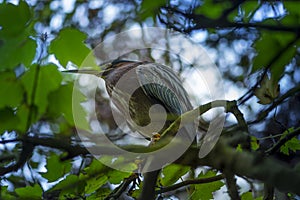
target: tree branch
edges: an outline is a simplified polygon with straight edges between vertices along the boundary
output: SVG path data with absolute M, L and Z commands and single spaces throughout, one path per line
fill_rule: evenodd
M 275 187 L 279 190 L 285 192 L 289 192 L 294 193 L 300 195 L 299 187 L 300 183 L 300 175 L 298 171 L 290 168 L 289 166 L 282 163 L 277 160 L 267 157 L 263 157 L 261 153 L 253 152 L 249 152 L 245 151 L 241 152 L 236 151 L 236 149 L 231 147 L 227 144 L 225 136 L 224 136 L 219 139 L 219 141 L 214 148 L 205 158 L 201 159 L 198 158 L 198 149 L 194 148 L 190 148 L 182 157 L 175 162 L 176 163 L 184 165 L 197 166 L 209 166 L 218 170 L 223 170 L 227 168 L 231 169 L 235 174 L 242 177 L 245 176 L 249 178 L 256 179 Z
M 2 176 L 10 172 L 12 172 L 16 171 L 22 167 L 26 162 L 29 157 L 31 157 L 33 151 L 35 146 L 29 143 L 23 142 L 22 145 L 22 150 L 19 157 L 18 161 L 14 164 L 10 165 L 6 167 L 0 167 L 0 176 Z
M 119 198 L 126 190 L 130 184 L 138 178 L 138 175 L 135 173 L 131 175 L 127 178 L 116 188 L 103 200 L 114 200 L 119 199 Z
M 217 181 L 224 179 L 225 176 L 222 174 L 216 176 L 207 178 L 195 179 L 183 181 L 177 184 L 171 185 L 173 186 L 164 187 L 160 189 L 155 191 L 156 194 L 160 194 L 175 190 L 179 188 L 184 187 L 190 185 L 199 184 L 203 184 L 212 182 Z
M 299 135 L 300 133 L 300 128 L 298 128 L 292 132 L 288 133 L 285 137 L 279 140 L 278 142 L 265 152 L 265 153 L 270 155 L 273 154 L 280 149 L 280 147 L 286 143 L 286 142 L 290 140 L 294 137 Z
M 239 195 L 237 183 L 236 185 L 236 179 L 234 173 L 230 170 L 232 169 L 226 169 L 226 167 L 223 173 L 225 174 L 226 184 L 228 191 L 229 195 L 231 198 L 232 199 L 239 200 L 241 199 Z
M 214 28 L 256 28 L 266 30 L 275 31 L 286 32 L 299 33 L 300 31 L 300 26 L 290 26 L 276 25 L 272 25 L 261 23 L 231 22 L 227 20 L 224 18 L 212 19 L 200 14 L 188 13 L 187 13 L 176 8 L 170 7 L 170 6 L 161 7 L 169 12 L 171 12 L 182 16 L 193 21 L 194 22 L 194 26 L 185 27 L 183 24 L 181 28 L 176 27 L 174 23 L 166 21 L 170 19 L 171 18 L 167 18 L 165 21 L 162 17 L 159 18 L 163 24 L 165 24 L 169 27 L 182 32 L 189 33 L 194 30 L 203 29 Z
M 300 85 L 299 85 L 295 87 L 286 92 L 285 94 L 281 96 L 276 100 L 274 101 L 272 105 L 271 105 L 266 109 L 262 111 L 259 112 L 259 115 L 257 119 L 249 123 L 249 124 L 253 124 L 258 123 L 267 117 L 270 112 L 279 105 L 286 99 L 299 92 L 300 92 Z
M 292 40 L 276 54 L 273 58 L 268 64 L 265 68 L 263 73 L 260 78 L 260 80 L 256 82 L 256 83 L 248 92 L 238 99 L 240 105 L 244 103 L 252 97 L 253 93 L 255 90 L 261 83 L 264 78 L 267 74 L 268 71 L 271 67 L 288 49 L 298 41 L 300 35 L 299 34 L 300 28 L 299 26 L 299 31 L 297 32 L 297 36 Z

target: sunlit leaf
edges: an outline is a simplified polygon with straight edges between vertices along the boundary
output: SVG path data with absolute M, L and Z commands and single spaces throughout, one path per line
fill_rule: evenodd
M 32 200 L 40 200 L 43 192 L 41 187 L 37 184 L 33 185 L 35 186 L 27 186 L 23 188 L 16 188 L 15 191 L 19 197 L 18 199 L 23 200 L 31 199 Z
M 4 3 L 0 4 L 0 53 L 1 57 L 0 62 L 0 69 L 13 69 L 18 65 L 22 63 L 26 66 L 30 65 L 35 55 L 36 45 L 35 41 L 30 38 L 31 30 L 33 33 L 33 27 L 29 26 L 32 18 L 32 13 L 29 7 L 25 1 L 20 1 L 19 5 L 15 5 L 8 3 Z
M 71 167 L 71 163 L 69 162 L 63 162 L 61 161 L 59 156 L 55 154 L 53 154 L 47 159 L 47 163 L 46 165 L 47 171 L 46 173 L 42 173 L 42 176 L 48 180 L 48 181 L 52 182 L 56 180 L 61 177 L 63 177 L 66 173 L 70 172 Z
M 149 17 L 155 18 L 155 16 L 158 12 L 160 7 L 164 5 L 167 2 L 163 0 L 152 1 L 154 0 L 143 0 L 141 4 L 141 9 L 140 17 L 144 20 Z
M 18 123 L 15 124 L 15 129 L 20 131 L 20 133 L 24 133 L 26 132 L 28 127 L 27 128 L 28 123 L 29 111 L 30 110 L 28 106 L 26 104 L 22 104 L 22 105 L 18 107 L 17 112 L 16 114 L 18 119 L 19 119 Z M 33 116 L 31 123 L 34 123 L 36 119 L 36 116 Z M 33 108 L 32 108 L 30 109 L 35 109 Z
M 20 119 L 15 115 L 13 110 L 8 108 L 7 108 L 0 110 L 0 122 L 1 120 L 0 127 L 0 133 L 2 133 L 6 131 L 10 131 L 15 130 L 16 126 L 20 121 Z
M 104 185 L 108 181 L 108 177 L 106 175 L 102 174 L 94 174 L 93 176 L 89 176 L 84 174 L 80 174 L 80 179 L 85 182 L 86 182 L 85 191 L 86 194 L 89 194 L 94 192 Z
M 247 192 L 243 194 L 242 193 L 241 199 L 244 200 L 261 200 L 264 198 L 260 197 L 254 198 L 252 192 Z
M 225 184 L 220 181 L 216 181 L 214 182 L 203 184 L 196 184 L 195 187 L 195 191 L 192 193 L 191 198 L 193 200 L 202 200 L 213 199 L 213 192 L 214 192 L 220 189 L 220 188 Z M 205 174 L 200 173 L 198 177 L 199 178 L 205 178 L 212 177 L 216 175 L 216 173 L 212 171 L 209 171 Z
M 64 197 L 64 195 L 69 194 L 67 195 L 75 194 L 79 195 L 84 192 L 85 185 L 86 185 L 85 181 L 81 181 L 79 178 L 79 176 L 74 175 L 70 174 L 72 175 L 69 175 L 64 179 L 57 184 L 52 188 L 49 191 L 49 192 L 57 190 L 58 191 L 60 191 L 60 198 Z
M 2 29 L 0 29 L 0 36 L 2 35 L 11 36 L 15 36 L 19 34 L 23 31 L 26 26 L 28 26 L 29 22 L 32 18 L 32 13 L 26 1 L 20 1 L 18 5 L 16 5 L 8 3 L 4 3 L 0 4 L 0 27 L 2 27 Z
M 212 0 L 205 0 L 203 4 L 198 8 L 195 11 L 196 14 L 200 14 L 204 15 L 209 18 L 216 19 L 220 17 L 223 13 L 223 11 L 227 8 L 231 6 L 231 3 L 228 1 L 223 1 L 217 2 L 217 3 Z
M 253 61 L 253 65 L 252 72 L 254 72 L 258 70 L 266 67 L 270 68 L 273 75 L 273 80 L 278 81 L 284 71 L 287 64 L 290 63 L 296 52 L 296 44 L 291 44 L 289 43 L 295 39 L 295 35 L 290 33 L 276 33 L 270 34 L 264 33 L 260 39 L 256 41 L 254 46 L 257 52 L 257 54 Z
M 243 149 L 241 144 L 238 144 L 237 148 L 236 146 L 236 151 L 239 152 L 243 152 Z
M 300 24 L 300 17 L 299 2 L 297 1 L 283 1 L 283 3 L 285 10 L 287 14 L 280 20 L 281 23 L 287 26 L 294 26 L 296 24 Z
M 243 1 L 240 6 L 234 10 L 228 15 L 228 19 L 231 21 L 235 21 L 236 17 L 240 23 L 241 20 L 245 22 L 249 22 L 253 17 L 255 12 L 256 12 L 260 5 L 258 1 Z
M 0 86 L 1 84 L 0 91 L 0 96 L 6 98 L 0 98 L 0 109 L 6 107 L 6 106 L 11 107 L 15 107 L 19 105 L 23 99 L 24 93 L 24 91 L 21 84 L 17 78 L 16 79 L 15 73 L 11 72 L 7 72 L 3 73 L 0 73 Z
M 242 200 L 252 200 L 253 198 L 253 194 L 251 192 L 248 192 L 244 193 L 241 197 Z
M 256 150 L 260 147 L 259 144 L 259 143 L 256 137 L 252 136 L 251 137 L 251 149 L 255 151 Z
M 110 169 L 106 166 L 96 159 L 93 159 L 93 162 L 86 168 L 85 169 L 85 173 L 86 173 L 91 176 L 96 175 L 94 174 L 104 173 L 106 174 Z
M 167 186 L 168 186 L 176 182 L 177 181 L 190 170 L 190 167 L 188 166 L 184 166 L 176 164 L 171 164 L 163 168 L 162 172 L 164 176 L 161 181 L 162 185 Z
M 299 11 L 300 2 L 298 1 L 284 1 L 282 2 L 284 6 L 284 7 L 288 13 L 290 15 L 294 15 L 299 17 L 299 21 L 300 19 L 300 9 Z
M 54 54 L 61 64 L 65 67 L 66 67 L 68 62 L 70 61 L 76 65 L 79 67 L 86 58 L 91 51 L 84 43 L 84 39 L 85 40 L 87 36 L 82 32 L 77 29 L 69 28 L 65 28 L 59 32 L 59 35 L 52 41 L 50 46 L 49 48 L 49 52 Z M 89 64 L 93 65 L 94 61 L 95 60 L 90 60 Z M 93 59 L 93 57 L 88 57 L 89 59 Z
M 36 50 L 36 42 L 30 38 L 29 37 L 28 35 L 20 34 L 20 35 L 10 38 L 0 37 L 0 53 L 1 57 L 0 62 L 0 69 L 12 69 L 16 67 L 16 66 L 20 64 L 24 64 L 25 66 L 29 66 L 32 62 L 34 58 Z
M 111 190 L 107 188 L 101 188 L 99 189 L 94 193 L 93 194 L 88 196 L 86 199 L 87 200 L 103 199 L 105 199 L 111 192 Z
M 6 200 L 14 200 L 17 198 L 11 194 L 9 194 L 11 193 L 7 190 L 8 186 L 1 186 L 1 191 L 0 192 L 1 198 L 5 199 Z
M 289 155 L 290 151 L 294 152 L 294 153 L 298 150 L 300 150 L 300 140 L 295 137 L 289 140 L 283 145 L 280 147 L 280 151 L 284 154 Z
M 29 71 L 28 71 L 23 75 L 22 80 L 24 86 L 27 93 L 27 101 L 31 106 L 32 102 L 32 97 L 34 97 L 34 105 L 38 108 L 38 112 L 41 116 L 45 112 L 48 105 L 48 97 L 50 93 L 50 92 L 54 91 L 59 87 L 61 83 L 62 77 L 60 73 L 55 65 L 50 64 L 46 66 L 41 66 L 35 65 L 31 67 Z M 31 93 L 35 92 L 35 94 Z
M 74 125 L 74 122 L 72 108 L 72 100 L 73 84 L 71 83 L 67 83 L 69 84 L 63 85 L 56 90 L 52 92 L 49 96 L 49 105 L 47 115 L 50 116 L 57 117 L 63 114 L 65 118 L 68 122 L 70 125 Z M 79 107 L 78 109 L 82 109 L 82 113 L 84 113 L 83 107 Z
M 242 11 L 245 18 L 245 19 L 249 19 L 247 20 L 245 21 L 248 21 L 252 18 L 250 18 L 256 10 L 259 5 L 259 2 L 257 1 L 246 1 L 242 3 L 241 8 Z

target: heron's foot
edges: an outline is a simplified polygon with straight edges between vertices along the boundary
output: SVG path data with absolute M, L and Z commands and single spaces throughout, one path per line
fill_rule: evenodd
M 161 136 L 159 133 L 153 133 L 153 136 L 152 136 L 150 145 L 152 145 L 156 143 L 156 142 L 160 140 Z

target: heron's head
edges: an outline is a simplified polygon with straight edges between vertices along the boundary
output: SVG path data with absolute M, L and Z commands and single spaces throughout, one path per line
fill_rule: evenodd
M 139 63 L 138 61 L 124 60 L 117 59 L 115 60 L 103 63 L 99 65 L 99 69 L 83 68 L 73 70 L 69 70 L 63 71 L 69 73 L 88 74 L 96 75 L 97 76 L 104 79 L 104 81 L 107 77 L 108 76 L 112 74 L 117 75 L 114 73 L 122 73 L 125 69 L 135 67 Z

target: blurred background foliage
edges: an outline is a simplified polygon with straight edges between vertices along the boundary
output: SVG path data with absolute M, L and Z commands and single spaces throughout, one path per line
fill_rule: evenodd
M 77 135 L 74 123 L 72 107 L 73 77 L 60 72 L 65 69 L 79 66 L 97 44 L 120 32 L 135 28 L 158 27 L 168 28 L 187 35 L 193 40 L 194 44 L 203 46 L 221 73 L 226 91 L 226 100 L 236 100 L 247 121 L 252 139 L 252 151 L 258 151 L 265 156 L 271 156 L 280 162 L 284 162 L 291 168 L 297 168 L 299 162 L 300 88 L 299 50 L 300 18 L 299 1 L 251 1 L 187 0 L 183 1 L 121 0 L 104 1 L 100 0 L 84 1 L 51 1 L 45 0 L 7 1 L 3 0 L 0 5 L 0 131 L 1 135 L 0 150 L 1 199 L 78 199 L 102 199 L 117 193 L 113 189 L 131 174 L 108 168 L 96 160 L 86 151 Z M 196 185 L 190 192 L 180 187 L 162 194 L 161 198 L 184 199 L 188 196 L 192 199 L 198 199 L 223 198 L 229 198 L 223 181 L 215 181 L 205 185 Z M 162 186 L 174 185 L 181 177 L 195 179 L 215 176 L 217 171 L 209 166 L 205 168 L 174 165 L 169 166 L 163 170 Z M 119 131 L 112 117 L 109 100 L 103 89 L 99 88 L 99 93 L 96 97 L 98 119 L 106 127 L 105 132 L 114 141 L 124 140 L 127 135 Z M 185 64 L 175 55 L 165 52 L 158 54 L 149 50 L 132 53 L 123 57 L 134 59 L 141 59 L 163 63 L 173 67 L 179 74 L 196 63 Z M 269 192 L 264 193 L 260 177 L 249 177 L 239 174 L 243 186 L 240 192 L 242 199 L 265 198 L 272 199 Z M 289 189 L 289 182 L 282 182 L 286 188 L 284 194 L 275 190 L 270 193 L 286 199 L 294 199 L 295 189 Z M 225 130 L 229 132 L 238 130 L 233 119 L 229 115 Z M 139 194 L 139 187 L 134 184 L 127 195 L 135 197 Z M 87 115 L 83 106 L 78 112 Z M 95 56 L 101 61 L 101 54 Z M 175 170 L 181 167 L 181 173 Z M 214 192 L 222 188 L 222 192 Z M 133 164 L 132 169 L 138 167 Z

